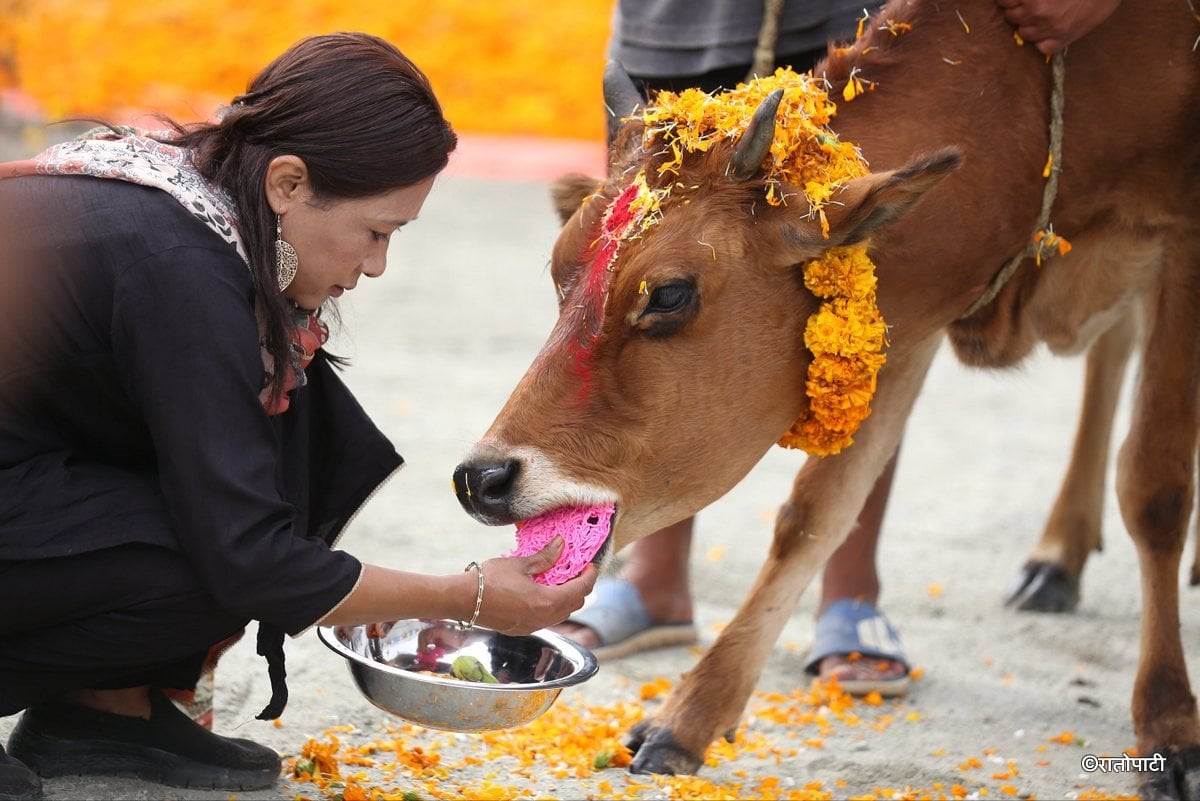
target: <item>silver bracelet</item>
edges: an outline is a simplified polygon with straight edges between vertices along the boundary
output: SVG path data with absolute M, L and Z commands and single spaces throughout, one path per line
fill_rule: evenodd
M 464 573 L 473 569 L 477 572 L 477 592 L 474 609 L 473 613 L 469 622 L 460 620 L 458 622 L 459 627 L 465 630 L 471 629 L 475 626 L 481 609 L 484 591 L 484 577 L 482 568 L 477 562 L 472 561 L 464 569 Z

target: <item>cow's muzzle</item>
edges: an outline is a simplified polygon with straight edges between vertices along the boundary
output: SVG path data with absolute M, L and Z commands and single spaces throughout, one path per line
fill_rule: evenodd
M 485 524 L 494 525 L 513 524 L 516 520 L 512 508 L 513 493 L 521 470 L 521 463 L 516 459 L 508 458 L 501 460 L 472 460 L 461 463 L 455 469 L 453 475 L 453 486 L 458 500 L 466 512 Z

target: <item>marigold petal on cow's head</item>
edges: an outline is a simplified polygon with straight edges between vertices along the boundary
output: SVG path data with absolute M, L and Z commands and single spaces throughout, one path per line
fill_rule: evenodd
M 610 275 L 618 268 L 620 242 L 648 235 L 674 202 L 690 203 L 688 195 L 702 187 L 683 183 L 690 155 L 712 153 L 719 142 L 729 149 L 744 136 L 756 112 L 773 93 L 782 92 L 768 155 L 763 160 L 762 197 L 769 206 L 789 208 L 789 198 L 802 198 L 796 219 L 805 223 L 788 239 L 810 249 L 795 262 L 804 262 L 804 286 L 823 302 L 807 323 L 804 345 L 813 353 L 807 384 L 809 410 L 779 442 L 823 456 L 843 449 L 867 414 L 886 344 L 886 327 L 876 305 L 874 267 L 861 240 L 875 227 L 895 217 L 944 172 L 935 158 L 909 171 L 872 175 L 855 145 L 841 141 L 828 124 L 837 111 L 821 80 L 783 67 L 770 76 L 752 79 L 730 91 L 708 94 L 693 88 L 679 92 L 659 91 L 634 119 L 639 122 L 641 151 L 651 156 L 639 167 L 629 185 L 616 186 L 598 238 L 610 247 L 602 258 Z M 870 85 L 860 78 L 851 91 L 859 93 Z

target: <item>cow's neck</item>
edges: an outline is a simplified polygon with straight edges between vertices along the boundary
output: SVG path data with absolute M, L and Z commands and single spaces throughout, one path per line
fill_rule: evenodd
M 1028 45 L 1019 47 L 992 0 L 951 3 L 891 2 L 873 22 L 891 20 L 902 34 L 870 29 L 850 50 L 835 55 L 823 66 L 837 98 L 851 74 L 874 88 L 840 106 L 833 124 L 843 140 L 857 143 L 874 171 L 901 167 L 918 154 L 947 146 L 959 148 L 965 157 L 961 171 L 930 192 L 904 220 L 878 235 L 872 246 L 880 273 L 879 302 L 889 323 L 909 331 L 940 328 L 950 323 L 984 293 L 1004 262 L 1023 248 L 1030 237 L 1041 207 L 1042 171 L 1047 157 L 1050 66 Z

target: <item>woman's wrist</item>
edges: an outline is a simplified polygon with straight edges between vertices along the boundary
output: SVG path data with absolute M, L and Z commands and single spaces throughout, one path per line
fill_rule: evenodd
M 462 572 L 437 575 L 420 575 L 421 582 L 424 586 L 421 600 L 412 605 L 410 612 L 403 617 L 426 617 L 468 622 L 473 618 L 478 588 L 477 576 L 474 569 Z
M 485 589 L 485 579 L 482 566 L 473 560 L 467 566 L 464 570 L 464 573 L 474 573 L 476 580 L 476 592 L 471 614 L 469 618 L 463 618 L 459 620 L 461 626 L 466 629 L 473 628 L 477 621 L 481 610 Z
M 405 604 L 410 610 L 402 617 L 430 617 L 469 622 L 473 618 L 478 590 L 478 580 L 474 569 L 462 572 L 439 575 L 419 575 L 419 583 L 424 585 L 419 599 L 413 598 L 416 603 Z

